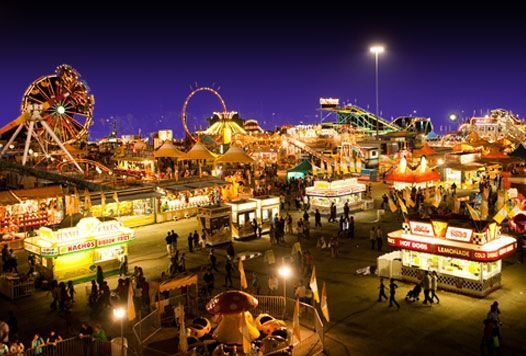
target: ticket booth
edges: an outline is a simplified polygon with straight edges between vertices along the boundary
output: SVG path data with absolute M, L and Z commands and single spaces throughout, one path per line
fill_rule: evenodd
M 231 211 L 231 206 L 225 205 L 211 205 L 199 207 L 197 217 L 201 230 L 204 232 L 206 245 L 213 246 L 230 242 L 232 238 L 231 219 L 232 212 Z
M 261 228 L 262 233 L 270 232 L 270 227 L 274 218 L 280 214 L 280 197 L 270 196 L 266 196 L 261 196 L 249 199 L 256 202 L 256 217 L 258 224 Z
M 245 199 L 241 199 L 239 200 L 232 201 L 226 204 L 230 205 L 232 209 L 232 234 L 235 239 L 239 239 L 256 236 L 254 235 L 253 220 L 256 219 L 256 213 L 257 205 L 256 201 Z

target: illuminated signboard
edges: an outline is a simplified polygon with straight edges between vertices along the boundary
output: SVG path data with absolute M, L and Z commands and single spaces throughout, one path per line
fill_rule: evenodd
M 459 241 L 466 242 L 470 242 L 471 240 L 472 235 L 473 231 L 470 229 L 461 228 L 449 226 L 447 229 L 445 237 L 446 237 L 446 239 Z
M 98 235 L 111 234 L 117 232 L 119 232 L 121 226 L 119 222 L 117 221 L 106 221 L 108 222 L 103 222 L 97 226 L 96 225 L 95 232 L 96 236 Z
M 126 234 L 121 236 L 105 238 L 97 239 L 97 246 L 100 247 L 126 242 L 132 239 L 132 235 L 128 234 Z
M 466 259 L 470 259 L 471 255 L 471 251 L 467 249 L 464 249 L 456 247 L 439 245 L 435 247 L 438 254 L 457 257 Z
M 79 238 L 79 229 L 75 227 L 70 227 L 72 228 L 65 228 L 54 232 L 54 237 L 59 241 L 68 241 L 75 240 Z
M 56 248 L 52 248 L 48 247 L 49 248 L 43 247 L 41 249 L 41 256 L 49 257 L 56 256 L 58 255 L 58 251 Z
M 411 229 L 411 233 L 417 235 L 425 236 L 430 237 L 435 237 L 434 233 L 433 228 L 431 223 L 427 223 L 412 221 L 410 221 L 409 224 Z
M 88 240 L 90 241 L 85 241 L 60 247 L 60 251 L 59 249 L 60 254 L 65 254 L 70 253 L 91 249 L 96 247 L 96 242 L 93 240 Z
M 41 248 L 37 246 L 30 244 L 26 242 L 24 244 L 24 249 L 35 254 L 40 255 L 41 253 Z

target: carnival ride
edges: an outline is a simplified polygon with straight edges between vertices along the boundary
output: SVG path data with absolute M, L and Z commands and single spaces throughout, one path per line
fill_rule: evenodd
M 510 111 L 502 109 L 495 109 L 490 111 L 490 114 L 484 117 L 473 117 L 466 123 L 460 125 L 459 132 L 466 135 L 474 131 L 483 139 L 484 139 L 491 143 L 502 139 L 506 139 L 510 141 L 515 145 L 519 144 L 526 141 L 526 126 L 524 122 Z
M 199 139 L 199 133 L 194 133 L 190 130 L 187 113 L 188 106 L 190 101 L 194 95 L 200 92 L 208 92 L 217 97 L 220 102 L 222 111 L 214 113 L 214 123 L 201 134 L 216 137 L 221 137 L 223 144 L 229 144 L 232 140 L 232 135 L 237 133 L 246 134 L 246 131 L 233 119 L 237 116 L 237 112 L 230 112 L 227 110 L 226 103 L 217 90 L 209 87 L 200 87 L 193 90 L 187 97 L 183 105 L 181 113 L 181 118 L 185 132 L 190 139 L 196 143 Z M 197 126 L 193 129 L 197 132 Z
M 8 150 L 15 150 L 15 143 L 21 132 L 25 129 L 25 140 L 22 161 L 22 165 L 26 164 L 31 153 L 44 159 L 50 158 L 57 150 L 75 164 L 76 168 L 82 172 L 82 170 L 65 146 L 67 144 L 77 143 L 87 140 L 89 128 L 92 120 L 94 101 L 93 95 L 88 94 L 89 89 L 85 82 L 80 79 L 80 74 L 71 66 L 64 64 L 57 67 L 55 74 L 43 76 L 31 83 L 24 93 L 21 105 L 21 115 L 13 121 L 0 129 L 0 136 L 13 132 L 7 143 L 2 149 L 1 154 L 5 154 Z
M 399 126 L 392 122 L 389 122 L 370 112 L 355 105 L 350 105 L 348 104 L 344 106 L 338 106 L 334 105 L 328 106 L 322 106 L 321 110 L 324 110 L 337 115 L 337 123 L 341 125 L 348 125 L 359 133 L 369 135 L 373 135 L 377 133 L 380 135 L 389 132 L 402 130 Z

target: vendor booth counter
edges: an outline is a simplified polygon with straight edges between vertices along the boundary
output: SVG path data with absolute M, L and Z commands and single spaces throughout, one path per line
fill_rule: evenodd
M 118 270 L 119 266 L 118 258 L 120 254 L 127 254 L 128 244 L 135 239 L 135 233 L 132 229 L 124 227 L 118 220 L 100 220 L 94 217 L 81 218 L 73 227 L 58 228 L 54 230 L 47 227 L 41 227 L 37 232 L 37 236 L 25 238 L 24 245 L 25 250 L 35 255 L 36 269 L 47 280 L 55 279 L 61 281 L 91 279 L 95 277 L 96 267 L 100 265 L 106 275 Z
M 255 236 L 253 224 L 254 219 L 256 219 L 257 202 L 252 200 L 244 199 L 239 199 L 225 204 L 231 206 L 232 212 L 232 235 L 235 239 L 239 239 L 251 237 Z
M 13 300 L 27 296 L 31 295 L 34 288 L 34 279 L 14 273 L 4 273 L 0 278 L 0 293 L 5 296 L 11 300 Z
M 249 199 L 256 202 L 256 217 L 257 221 L 262 233 L 266 233 L 270 231 L 270 227 L 272 223 L 274 217 L 279 216 L 280 212 L 280 198 L 275 196 L 260 196 Z
M 366 190 L 366 185 L 358 182 L 357 178 L 348 178 L 350 179 L 339 180 L 330 182 L 328 181 L 315 181 L 314 186 L 306 188 L 306 195 L 308 196 L 310 205 L 310 211 L 315 212 L 317 208 L 322 215 L 330 215 L 330 208 L 333 203 L 335 203 L 337 215 L 343 214 L 345 202 L 349 207 L 350 211 L 354 211 L 363 209 L 363 194 Z
M 417 283 L 422 279 L 425 271 L 438 271 L 438 286 L 443 289 L 459 293 L 480 297 L 484 297 L 501 286 L 502 259 L 515 251 L 517 243 L 515 238 L 500 233 L 500 227 L 494 222 L 489 223 L 481 222 L 487 224 L 482 230 L 477 231 L 467 225 L 459 226 L 452 226 L 448 222 L 436 220 L 424 221 L 409 220 L 401 230 L 394 231 L 388 234 L 388 242 L 392 247 L 399 248 L 402 262 L 401 278 L 407 281 Z M 466 218 L 465 223 L 471 223 Z
M 205 237 L 205 243 L 210 246 L 213 246 L 230 242 L 232 241 L 232 235 L 231 220 L 232 210 L 231 206 L 225 205 L 212 205 L 208 206 L 203 206 L 198 208 L 198 213 L 197 218 L 201 229 L 204 233 Z

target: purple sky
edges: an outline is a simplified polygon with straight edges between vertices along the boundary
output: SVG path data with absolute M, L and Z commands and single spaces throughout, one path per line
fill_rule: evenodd
M 526 114 L 523 85 L 526 81 L 526 68 L 524 64 L 526 27 L 517 8 L 447 7 L 442 3 L 440 8 L 428 3 L 422 9 L 376 4 L 376 9 L 351 5 L 347 8 L 324 2 L 319 6 L 278 7 L 266 2 L 249 2 L 244 8 L 198 3 L 173 10 L 155 0 L 143 2 L 142 7 L 86 4 L 83 10 L 66 3 L 59 4 L 5 1 L 0 6 L 0 124 L 5 124 L 18 116 L 21 97 L 26 87 L 39 76 L 52 73 L 57 65 L 67 63 L 76 68 L 87 82 L 96 100 L 92 139 L 108 134 L 111 125 L 104 123 L 115 116 L 120 133 L 149 133 L 158 129 L 172 128 L 177 136 L 182 137 L 179 113 L 192 85 L 219 87 L 229 109 L 239 111 L 243 118 L 257 118 L 265 128 L 273 128 L 276 124 L 319 121 L 318 98 L 330 95 L 374 111 L 374 57 L 368 52 L 369 44 L 380 41 L 386 45 L 386 52 L 380 59 L 380 107 L 384 118 L 412 114 L 432 117 L 437 132 L 449 113 L 455 111 L 466 116 L 499 107 L 510 109 L 522 117 Z M 204 117 L 220 108 L 216 98 L 202 92 L 189 104 L 189 118 Z M 204 120 L 197 120 L 193 125 L 205 125 Z

